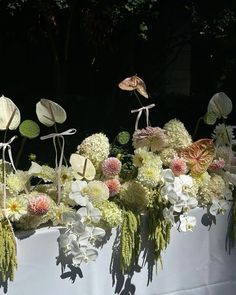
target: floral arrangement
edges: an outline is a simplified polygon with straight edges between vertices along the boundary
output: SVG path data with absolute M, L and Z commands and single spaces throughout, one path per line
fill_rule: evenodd
M 149 112 L 155 105 L 143 105 L 141 98 L 149 99 L 145 84 L 137 75 L 122 81 L 118 86 L 123 90 L 133 92 L 142 107 L 131 112 L 137 115 L 134 132 L 132 136 L 126 131 L 119 132 L 112 145 L 105 134 L 97 133 L 85 138 L 78 146 L 76 151 L 67 159 L 64 154 L 65 137 L 74 135 L 77 131 L 73 129 L 58 133 L 58 124 L 62 124 L 66 119 L 66 112 L 61 106 L 51 100 L 41 99 L 36 106 L 36 112 L 39 122 L 46 126 L 54 128 L 54 132 L 40 138 L 43 140 L 52 140 L 55 150 L 55 167 L 39 163 L 33 159 L 27 172 L 16 168 L 20 158 L 21 148 L 14 163 L 11 147 L 17 136 L 8 139 L 8 130 L 18 129 L 23 143 L 40 135 L 40 126 L 30 119 L 20 123 L 20 111 L 11 99 L 4 96 L 0 97 L 0 128 L 4 133 L 4 138 L 0 146 L 2 154 L 0 169 L 1 184 L 0 192 L 0 271 L 2 280 L 13 279 L 17 263 L 17 251 L 15 231 L 33 229 L 43 226 L 61 226 L 65 229 L 58 240 L 61 251 L 70 259 L 75 268 L 89 261 L 94 261 L 98 255 L 98 244 L 102 242 L 112 228 L 116 228 L 116 235 L 111 266 L 118 261 L 122 275 L 128 274 L 134 267 L 139 265 L 140 252 L 144 251 L 143 259 L 150 271 L 161 259 L 161 253 L 170 243 L 170 231 L 173 226 L 182 231 L 192 231 L 196 223 L 195 217 L 191 215 L 191 210 L 197 207 L 206 208 L 210 214 L 214 216 L 231 208 L 233 225 L 236 217 L 234 206 L 236 179 L 236 158 L 234 148 L 235 139 L 233 133 L 234 126 L 226 125 L 225 120 L 232 110 L 232 101 L 223 93 L 217 93 L 211 99 L 204 119 L 205 123 L 214 125 L 218 119 L 222 121 L 214 128 L 212 136 L 194 141 L 182 122 L 174 118 L 161 127 L 150 127 Z M 146 127 L 139 129 L 139 120 L 143 112 L 146 116 Z M 147 240 L 150 247 L 145 247 Z M 233 226 L 232 231 L 236 232 Z

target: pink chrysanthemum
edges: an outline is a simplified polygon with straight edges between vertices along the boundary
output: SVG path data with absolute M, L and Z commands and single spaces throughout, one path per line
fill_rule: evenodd
M 152 127 L 148 126 L 148 127 L 135 131 L 133 135 L 133 145 L 135 149 L 139 148 L 146 147 L 152 151 L 153 152 L 157 151 L 161 151 L 167 144 L 167 140 L 168 140 L 164 130 L 158 127 Z
M 29 213 L 33 215 L 43 215 L 47 213 L 50 207 L 50 200 L 48 196 L 44 195 L 40 195 L 33 197 L 29 200 L 28 209 Z
M 215 171 L 221 169 L 225 166 L 225 160 L 221 158 L 220 157 L 217 161 L 216 159 L 210 164 L 209 169 Z
M 176 157 L 171 161 L 170 166 L 170 168 L 175 175 L 178 176 L 184 174 L 186 174 L 188 170 L 186 162 L 183 158 Z
M 109 190 L 109 194 L 110 196 L 114 196 L 119 193 L 121 186 L 120 182 L 118 181 L 120 180 L 114 179 L 108 179 L 110 180 L 106 180 L 105 183 L 107 186 Z
M 122 164 L 121 165 L 121 161 L 114 157 L 111 157 L 103 161 L 102 165 L 102 169 L 103 173 L 106 177 L 112 177 L 118 175 L 120 173 Z

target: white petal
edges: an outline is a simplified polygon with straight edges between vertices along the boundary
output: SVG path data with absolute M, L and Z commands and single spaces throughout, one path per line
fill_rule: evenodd
M 223 92 L 219 92 L 221 93 L 216 93 L 211 99 L 209 102 L 208 107 L 208 112 L 212 112 L 219 118 L 224 117 L 222 118 L 227 118 L 227 116 L 231 113 L 232 109 L 233 108 L 231 99 Z
M 37 163 L 32 161 L 31 163 L 31 167 L 29 168 L 28 173 L 29 174 L 31 175 L 40 173 L 42 170 L 42 166 L 38 164 Z
M 54 125 L 56 123 L 61 123 L 65 122 L 67 116 L 65 110 L 58 104 L 50 100 L 45 99 L 41 99 L 36 105 L 36 113 L 39 121 L 43 124 L 49 127 Z
M 3 94 L 0 98 L 0 130 L 6 130 L 8 124 L 13 114 L 12 120 L 9 126 L 9 129 L 12 130 L 16 129 L 19 126 L 21 118 L 19 109 L 17 107 L 13 102 L 13 101 L 6 97 L 3 96 Z

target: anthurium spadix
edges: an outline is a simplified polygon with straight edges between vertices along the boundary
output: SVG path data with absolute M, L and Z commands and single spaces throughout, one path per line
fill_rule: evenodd
M 221 93 L 217 93 L 214 95 L 213 96 L 209 102 L 208 107 L 208 113 L 214 114 L 217 118 L 222 118 L 220 117 L 226 118 L 231 113 L 232 109 L 233 108 L 231 99 L 223 92 L 219 92 Z
M 70 163 L 72 168 L 75 172 L 76 174 L 76 178 L 79 179 L 93 180 L 95 176 L 96 172 L 95 168 L 92 162 L 88 159 L 76 153 L 72 153 L 70 157 Z
M 64 123 L 67 117 L 65 110 L 58 104 L 50 100 L 45 99 L 41 99 L 36 105 L 36 113 L 39 121 L 46 126 L 51 127 L 49 126 L 53 126 L 56 123 Z
M 2 95 L 0 98 L 0 130 L 4 130 L 8 129 L 13 130 L 17 128 L 19 126 L 21 118 L 19 109 L 17 107 L 13 102 L 12 100 Z

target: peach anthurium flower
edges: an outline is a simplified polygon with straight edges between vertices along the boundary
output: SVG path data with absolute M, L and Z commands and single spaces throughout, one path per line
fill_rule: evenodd
M 212 162 L 215 154 L 215 149 L 213 141 L 210 139 L 200 139 L 189 146 L 183 149 L 180 154 L 180 157 L 184 159 L 190 167 L 191 173 L 194 175 L 198 175 L 206 171 Z
M 130 91 L 137 90 L 140 94 L 146 98 L 148 98 L 148 95 L 146 90 L 146 86 L 143 80 L 136 75 L 129 77 L 120 82 L 118 86 L 119 86 L 119 88 L 123 90 Z

